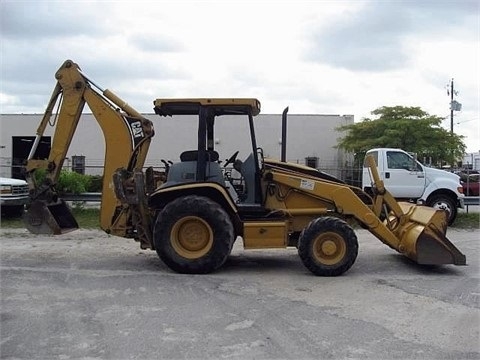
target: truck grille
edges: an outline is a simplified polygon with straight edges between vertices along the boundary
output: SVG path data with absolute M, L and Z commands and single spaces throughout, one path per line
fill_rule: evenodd
M 13 185 L 12 188 L 12 195 L 27 195 L 29 191 L 28 186 L 29 185 Z

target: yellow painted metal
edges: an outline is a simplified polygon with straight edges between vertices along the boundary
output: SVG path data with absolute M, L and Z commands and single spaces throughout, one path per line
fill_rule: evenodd
M 179 190 L 185 193 L 191 192 L 194 193 L 202 189 L 209 188 L 213 189 L 221 195 L 222 199 L 229 207 L 232 212 L 237 213 L 237 207 L 230 197 L 226 189 L 222 186 L 217 183 L 189 183 L 185 184 L 182 184 L 178 186 L 174 186 L 165 188 L 160 188 L 150 195 L 152 198 L 160 194 L 173 194 Z
M 154 131 L 152 123 L 112 92 L 100 89 L 81 72 L 78 65 L 68 59 L 56 73 L 57 83 L 38 129 L 36 142 L 40 139 L 48 125 L 56 125 L 50 154 L 47 160 L 34 160 L 30 155 L 26 165 L 27 181 L 36 198 L 26 215 L 32 232 L 61 233 L 78 227 L 65 204 L 55 196 L 54 188 L 85 104 L 89 106 L 105 137 L 105 165 L 100 218 L 101 228 L 114 235 L 125 237 L 144 236 L 142 247 L 151 248 L 151 224 L 153 211 L 146 206 L 143 190 L 143 167 Z M 313 218 L 328 214 L 356 220 L 362 224 L 381 241 L 420 264 L 466 264 L 465 256 L 446 238 L 447 220 L 445 211 L 407 203 L 398 203 L 387 190 L 379 177 L 374 159 L 370 156 L 366 158 L 374 181 L 372 187 L 374 194 L 373 199 L 360 189 L 333 180 L 321 179 L 307 168 L 292 164 L 282 167 L 280 162 L 268 161 L 262 174 L 263 209 L 270 209 L 272 217 L 259 221 L 243 221 L 244 248 L 281 248 L 287 246 L 289 234 L 297 235 Z M 178 221 L 173 228 L 170 242 L 177 253 L 189 260 L 204 257 L 213 247 L 213 232 L 208 223 L 196 216 L 189 216 Z M 235 218 L 239 234 L 242 230 L 238 209 L 225 188 L 215 183 L 194 183 L 160 189 L 151 194 L 151 200 L 158 196 L 159 202 L 174 198 L 180 194 L 200 194 L 206 191 Z M 196 106 L 181 108 L 182 104 L 210 105 L 231 107 L 256 115 L 260 112 L 260 102 L 256 99 L 203 98 L 199 99 L 158 99 L 153 102 L 158 111 L 176 109 L 180 112 L 194 111 Z M 337 263 L 345 256 L 346 246 L 341 237 L 334 233 L 326 232 L 314 240 L 314 255 L 317 261 L 327 265 Z M 34 170 L 47 168 L 47 180 L 39 191 L 33 175 Z M 128 197 L 118 193 L 118 180 L 129 190 L 141 192 L 142 198 Z M 60 107 L 53 121 L 54 108 L 61 97 Z M 119 175 L 118 169 L 124 169 L 125 178 Z
M 445 212 L 428 207 L 405 203 L 398 203 L 386 189 L 377 174 L 373 174 L 376 193 L 371 204 L 366 204 L 360 197 L 356 195 L 353 187 L 345 184 L 341 184 L 292 171 L 276 168 L 272 171 L 267 170 L 266 178 L 272 179 L 276 190 L 268 192 L 267 203 L 283 202 L 279 208 L 292 213 L 292 222 L 296 221 L 294 215 L 295 211 L 308 213 L 309 209 L 317 207 L 323 211 L 330 211 L 345 217 L 353 217 L 366 226 L 381 241 L 411 259 L 422 264 L 443 264 L 450 263 L 460 265 L 465 265 L 465 257 L 446 237 L 447 220 Z M 381 214 L 386 211 L 389 215 L 384 222 L 380 220 Z M 376 166 L 373 159 L 366 161 L 373 161 L 371 165 L 375 172 Z M 293 224 L 292 230 L 299 231 Z
M 244 248 L 249 249 L 274 248 L 285 248 L 287 245 L 287 222 L 283 221 L 273 221 L 251 222 L 244 222 L 244 234 L 243 238 L 244 242 Z
M 423 264 L 446 264 L 465 265 L 467 261 L 465 257 L 446 236 L 447 227 L 448 225 L 446 212 L 425 206 L 416 205 L 409 203 L 396 202 L 392 195 L 385 189 L 383 181 L 380 179 L 373 156 L 370 155 L 365 159 L 369 167 L 374 184 L 373 185 L 376 196 L 374 207 L 375 214 L 379 216 L 381 209 L 385 209 L 388 215 L 383 225 L 395 235 L 398 240 L 393 248 L 418 263 Z M 376 228 L 370 230 L 381 240 L 383 239 L 375 233 Z
M 182 218 L 175 223 L 171 231 L 170 240 L 172 246 L 178 255 L 188 259 L 198 259 L 206 255 L 211 250 L 213 243 L 213 232 L 209 224 L 200 217 L 192 216 L 188 216 Z
M 347 249 L 346 244 L 343 238 L 338 233 L 330 232 L 324 232 L 326 233 L 319 234 L 313 242 L 313 255 L 316 261 L 322 264 L 327 265 L 334 265 L 340 262 L 345 256 Z
M 116 197 L 113 182 L 113 173 L 120 168 L 127 168 L 136 147 L 127 124 L 123 119 L 121 114 L 112 107 L 106 105 L 105 100 L 97 93 L 90 89 L 85 91 L 84 96 L 90 108 L 101 128 L 105 138 L 105 152 L 104 175 L 100 216 L 100 220 L 101 228 L 115 235 L 124 236 L 122 226 L 111 228 L 113 216 L 117 206 L 122 206 Z M 150 141 L 150 137 L 141 147 L 136 158 L 136 166 L 131 170 L 141 170 L 145 161 Z M 153 128 L 144 118 L 138 118 L 143 127 L 146 127 L 145 132 L 153 133 Z
M 95 91 L 86 77 L 82 74 L 78 65 L 67 59 L 55 75 L 57 82 L 43 118 L 37 130 L 37 138 L 41 137 L 49 124 L 56 126 L 48 159 L 44 161 L 29 159 L 26 164 L 27 178 L 31 190 L 35 191 L 37 186 L 33 176 L 29 173 L 36 169 L 43 168 L 47 169 L 47 177 L 50 184 L 56 184 L 83 109 L 87 104 L 101 128 L 105 138 L 105 162 L 104 167 L 100 223 L 102 229 L 114 235 L 126 236 L 128 227 L 126 223 L 129 212 L 116 197 L 113 182 L 113 173 L 120 168 L 128 168 L 132 171 L 142 169 L 154 131 L 152 123 L 137 112 L 109 90 Z M 61 226 L 61 211 L 57 214 L 32 214 L 31 221 L 36 222 L 43 218 L 58 218 L 57 225 Z M 49 205 L 56 205 L 56 199 L 42 199 L 46 206 L 39 206 L 35 208 L 49 210 Z M 52 121 L 53 109 L 61 96 L 61 104 L 58 112 Z M 132 129 L 136 129 L 139 133 L 134 133 Z M 65 206 L 64 211 L 69 211 Z

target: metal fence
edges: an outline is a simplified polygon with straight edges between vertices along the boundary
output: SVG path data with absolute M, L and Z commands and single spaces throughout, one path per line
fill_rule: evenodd
M 335 161 L 328 161 L 319 159 L 317 163 L 317 169 L 330 175 L 334 176 L 339 179 L 350 185 L 362 187 L 362 163 L 358 161 L 356 162 L 347 162 L 342 166 L 338 166 Z M 103 174 L 103 160 L 94 159 L 89 161 L 85 161 L 84 169 L 82 169 L 83 173 L 89 175 L 99 175 Z M 90 193 L 76 194 L 69 195 L 64 199 L 68 201 L 100 202 L 101 193 Z M 0 158 L 0 175 L 3 177 L 11 177 L 12 169 L 10 158 Z M 480 205 L 480 198 L 477 196 L 465 196 L 465 204 L 468 211 L 469 206 L 476 206 Z M 152 166 L 156 170 L 164 172 L 165 168 L 161 161 L 151 160 L 146 165 L 146 167 Z M 289 159 L 289 162 L 295 163 L 303 165 L 308 165 L 306 159 Z M 72 167 L 72 163 L 67 161 L 64 165 L 64 168 L 72 171 L 75 170 L 75 163 Z
M 357 186 L 361 187 L 362 167 L 362 163 L 346 162 L 339 166 L 339 160 L 328 160 L 317 158 L 315 166 L 311 166 L 317 169 L 335 177 L 351 185 Z M 65 170 L 76 171 L 88 175 L 102 175 L 104 167 L 104 159 L 84 159 L 80 167 L 78 163 L 71 160 L 73 159 L 66 159 L 63 166 Z M 22 168 L 18 165 L 12 165 L 11 158 L 0 158 L 0 175 L 3 177 L 12 177 L 13 168 Z M 152 166 L 156 170 L 161 171 L 165 169 L 164 165 L 160 159 L 151 159 L 146 162 L 145 168 Z M 301 159 L 288 159 L 289 162 L 303 165 L 307 165 L 307 158 Z

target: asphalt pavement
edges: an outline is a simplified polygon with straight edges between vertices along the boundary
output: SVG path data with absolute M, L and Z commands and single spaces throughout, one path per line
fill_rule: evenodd
M 210 275 L 180 275 L 169 270 L 153 251 L 142 251 L 133 240 L 117 238 L 95 230 L 81 230 L 55 237 L 32 235 L 23 230 L 0 229 L 1 359 L 480 359 L 480 293 L 479 278 L 480 230 L 448 230 L 448 236 L 467 257 L 468 266 L 418 266 L 384 245 L 365 230 L 357 231 L 360 247 L 358 260 L 345 275 L 334 278 L 314 277 L 302 264 L 295 249 L 244 251 L 239 240 L 224 267 Z

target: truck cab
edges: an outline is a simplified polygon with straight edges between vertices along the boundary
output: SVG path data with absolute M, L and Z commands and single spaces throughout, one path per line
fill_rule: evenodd
M 458 175 L 442 170 L 431 168 L 422 164 L 413 156 L 407 152 L 401 149 L 391 148 L 376 148 L 368 151 L 366 155 L 372 155 L 375 159 L 380 177 L 383 181 L 387 190 L 398 200 L 404 200 L 416 202 L 447 211 L 449 224 L 453 223 L 456 217 L 458 208 L 463 208 L 463 189 Z M 362 188 L 367 192 L 371 193 L 371 178 L 367 164 L 364 164 L 362 178 Z

